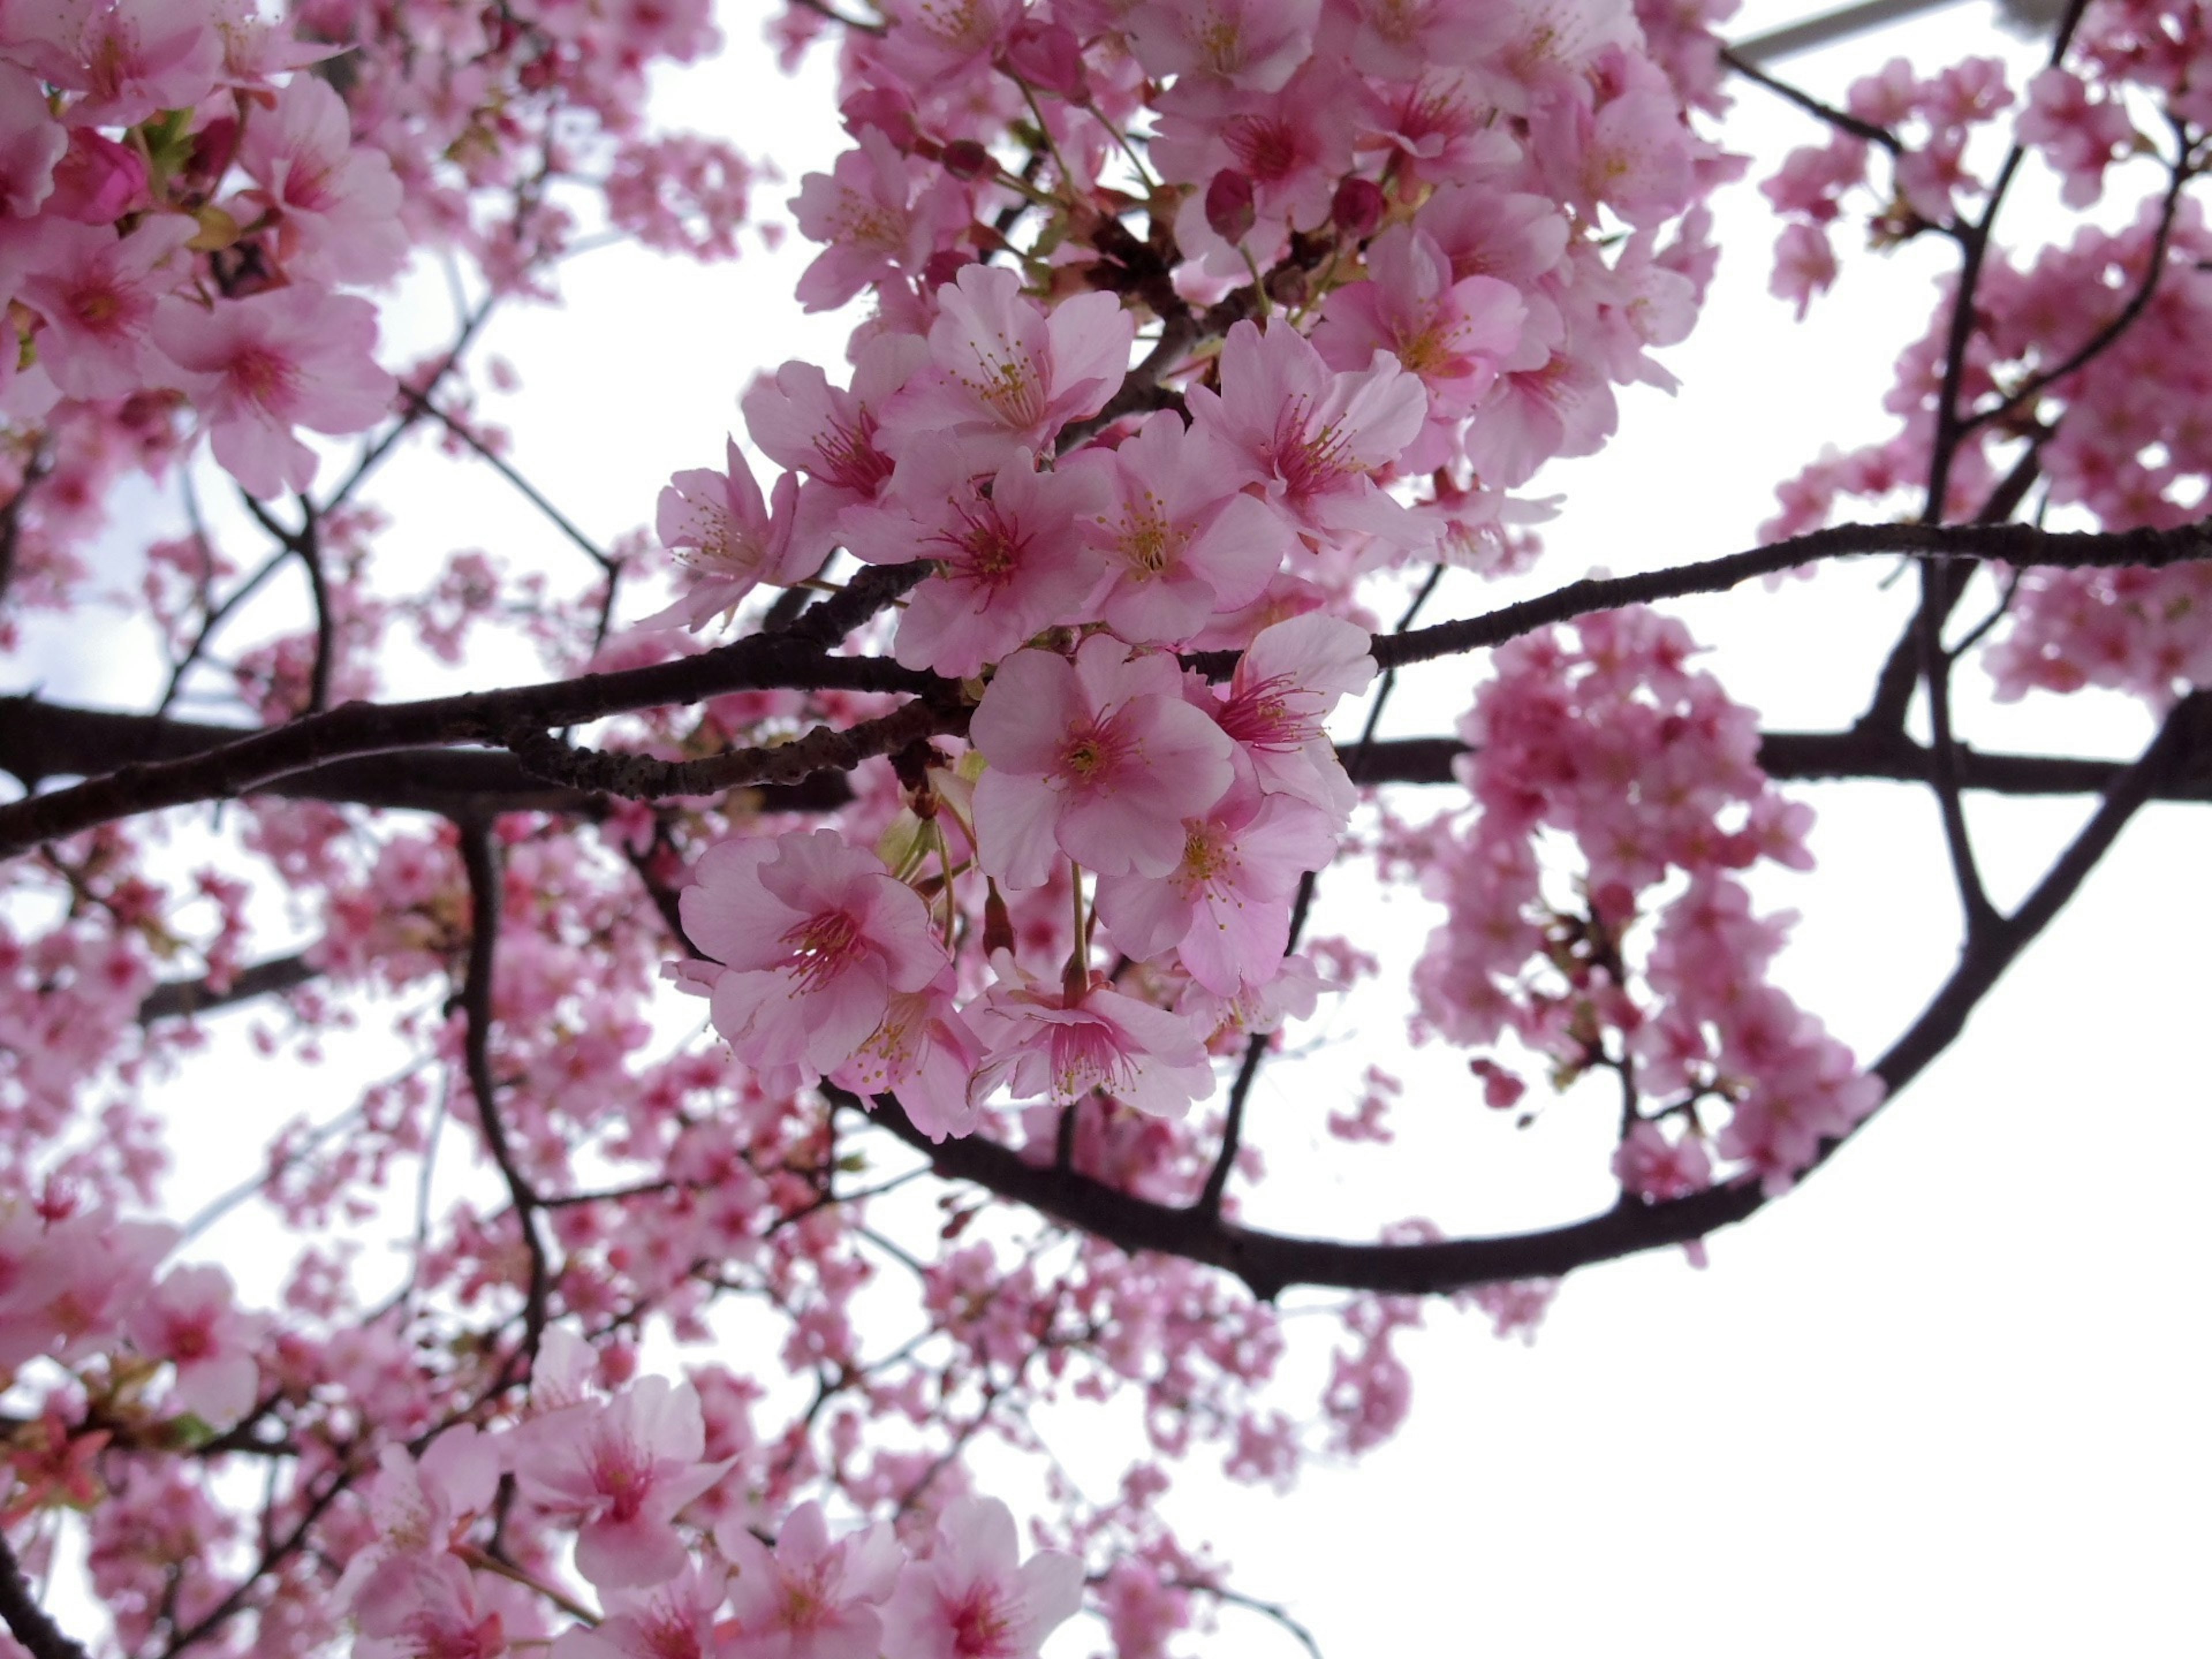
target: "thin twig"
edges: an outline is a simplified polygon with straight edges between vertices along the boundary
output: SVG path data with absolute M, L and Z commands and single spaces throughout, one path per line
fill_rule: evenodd
M 471 941 L 459 1008 L 466 1022 L 465 1048 L 465 1065 L 488 1150 L 507 1188 L 528 1260 L 522 1348 L 502 1366 L 503 1376 L 512 1372 L 518 1359 L 533 1363 L 547 1319 L 552 1273 L 549 1254 L 536 1224 L 540 1201 L 515 1158 L 500 1113 L 489 1057 L 495 965 L 503 886 L 492 830 L 485 823 L 460 825 L 459 835 L 471 901 Z
M 1884 127 L 1832 106 L 1799 88 L 1772 76 L 1731 48 L 1723 46 L 1719 52 L 1720 60 L 1736 72 L 1817 118 L 1854 137 L 1879 145 L 1894 156 L 1902 155 L 1905 148 L 1898 137 Z
M 0 1620 L 33 1659 L 90 1659 L 86 1649 L 64 1634 L 35 1601 L 18 1561 L 3 1536 L 0 1534 Z

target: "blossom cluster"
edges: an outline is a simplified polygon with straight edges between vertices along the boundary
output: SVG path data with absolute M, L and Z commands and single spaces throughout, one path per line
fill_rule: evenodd
M 258 1370 L 252 1352 L 264 1322 L 234 1308 L 229 1275 L 213 1265 L 160 1268 L 177 1243 L 176 1229 L 158 1224 L 120 1221 L 111 1212 L 58 1203 L 46 1209 L 11 1205 L 0 1213 L 0 1380 L 9 1380 L 34 1359 L 75 1365 L 95 1356 L 105 1358 L 112 1377 L 126 1368 L 115 1356 L 168 1368 L 170 1403 L 147 1407 L 156 1417 L 190 1414 L 208 1428 L 228 1428 L 253 1413 Z M 45 1499 L 34 1483 L 25 1483 L 17 1465 L 18 1485 L 27 1486 L 9 1501 L 28 1509 Z
M 581 1339 L 559 1327 L 550 1332 L 526 1416 L 490 1433 L 465 1424 L 435 1433 L 418 1452 L 387 1445 L 365 1497 L 368 1530 L 337 1593 L 353 1609 L 357 1659 L 406 1659 L 432 1654 L 483 1659 L 545 1644 L 560 1659 L 1032 1659 L 1044 1638 L 1077 1610 L 1085 1573 L 1079 1559 L 1057 1551 L 1022 1555 L 1012 1513 L 995 1499 L 958 1497 L 902 1535 L 882 1522 L 833 1539 L 819 1503 L 799 1504 L 767 1535 L 744 1505 L 713 1501 L 737 1460 L 710 1455 L 702 1398 L 695 1384 L 643 1376 L 607 1398 L 590 1389 L 591 1352 Z M 502 1540 L 530 1534 L 534 1522 L 574 1535 L 574 1571 L 601 1594 L 604 1612 L 579 1620 L 574 1601 L 541 1577 L 550 1565 L 516 1559 Z M 547 1602 L 570 1609 L 565 1629 L 547 1628 Z M 500 1501 L 502 1480 L 512 1482 L 514 1508 Z
M 1787 222 L 1778 246 L 1773 291 L 1804 308 L 1837 275 L 1830 234 L 1861 189 L 1872 189 L 1869 231 L 1878 244 L 1958 228 L 1966 208 L 1984 206 L 2001 173 L 1968 150 L 1975 131 L 2019 104 L 2016 138 L 2055 174 L 2062 204 L 2075 210 L 2097 204 L 2128 177 L 2142 185 L 2132 210 L 2073 224 L 2069 240 L 2025 252 L 1993 240 L 1979 261 L 1973 306 L 1981 325 L 1961 365 L 1956 395 L 1966 428 L 1949 459 L 1942 515 L 1970 520 L 2019 480 L 2039 484 L 2051 522 L 2168 529 L 2200 517 L 2212 475 L 2212 383 L 2194 346 L 2212 314 L 2212 241 L 2198 204 L 2178 188 L 2200 167 L 2209 110 L 2196 66 L 2212 48 L 2212 22 L 2196 4 L 2126 0 L 2086 9 L 2067 61 L 2037 70 L 2019 99 L 1996 60 L 1976 60 L 1926 76 L 1898 59 L 1850 89 L 1849 113 L 1905 139 L 1885 186 L 1871 179 L 1873 145 L 1848 132 L 1792 153 L 1763 189 Z M 2203 573 L 2189 565 L 2162 571 L 2030 570 L 2005 578 L 2002 624 L 1990 632 L 1982 658 L 2000 699 L 2094 685 L 2124 690 L 2158 706 L 2209 684 Z M 1901 423 L 1889 440 L 1820 459 L 1782 488 L 1782 509 L 1763 529 L 1772 538 L 1819 527 L 1847 495 L 1878 500 L 1923 487 L 1937 437 L 1952 301 L 1945 301 L 1926 336 L 1905 351 L 1887 405 Z
M 1594 9 L 1565 31 L 1545 7 L 1183 4 L 1027 8 L 1004 1 L 959 9 L 893 6 L 880 35 L 848 35 L 841 70 L 851 149 L 793 201 L 801 232 L 823 245 L 799 289 L 811 307 L 872 295 L 848 388 L 798 362 L 760 380 L 742 399 L 750 440 L 780 471 L 765 493 L 733 440 L 724 471 L 680 472 L 660 499 L 659 533 L 682 565 L 682 596 L 649 624 L 698 628 L 769 586 L 817 580 L 836 558 L 921 569 L 888 643 L 898 664 L 971 686 L 967 760 L 933 750 L 884 860 L 820 830 L 718 845 L 698 860 L 681 902 L 697 961 L 678 968 L 737 1055 L 780 1089 L 826 1076 L 862 1093 L 893 1091 L 933 1135 L 967 1133 L 995 1095 L 1069 1105 L 1096 1091 L 1140 1111 L 1178 1116 L 1214 1086 L 1207 1048 L 1310 1004 L 1315 970 L 1285 957 L 1294 896 L 1334 856 L 1355 796 L 1323 731 L 1331 707 L 1372 678 L 1363 629 L 1344 616 L 1362 577 L 1427 560 L 1501 569 L 1526 554 L 1513 529 L 1542 509 L 1512 495 L 1553 458 L 1591 453 L 1613 430 L 1616 384 L 1670 381 L 1649 352 L 1687 331 L 1710 264 L 1698 199 L 1730 166 L 1691 130 L 1669 66 L 1695 59 L 1661 21 L 1649 37 L 1626 6 Z M 1049 167 L 1017 179 L 991 149 L 1024 110 L 1042 126 Z M 1024 961 L 1012 916 L 1049 905 L 1073 918 L 1053 959 Z M 1177 353 L 1194 307 L 1231 306 L 1218 352 Z M 1176 653 L 1225 648 L 1242 653 L 1225 688 L 1183 668 Z M 1139 191 L 1152 226 L 1151 275 L 1117 216 Z M 999 229 L 1034 209 L 1046 222 L 1027 253 Z M 1148 321 L 1163 333 L 1141 375 L 1131 365 Z
M 1472 751 L 1458 763 L 1477 805 L 1465 828 L 1437 842 L 1428 885 L 1447 910 L 1413 975 L 1423 1014 L 1441 1035 L 1460 1043 L 1490 1046 L 1507 1033 L 1549 1061 L 1562 1081 L 1596 1067 L 1616 1070 L 1632 1106 L 1614 1164 L 1625 1188 L 1648 1199 L 1674 1197 L 1711 1183 L 1717 1159 L 1749 1167 L 1771 1191 L 1784 1190 L 1827 1139 L 1842 1136 L 1881 1101 L 1880 1084 L 1859 1073 L 1848 1050 L 1764 975 L 1789 919 L 1756 916 L 1738 873 L 1762 860 L 1806 868 L 1809 810 L 1776 793 L 1757 767 L 1753 714 L 1686 665 L 1694 647 L 1679 622 L 1636 609 L 1583 618 L 1570 641 L 1554 629 L 1505 646 L 1461 730 Z M 1574 899 L 1547 899 L 1536 842 L 1545 830 L 1571 836 L 1583 858 Z

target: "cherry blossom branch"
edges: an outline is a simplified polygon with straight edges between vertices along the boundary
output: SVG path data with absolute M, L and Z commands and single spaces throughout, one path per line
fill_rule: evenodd
M 290 551 L 288 543 L 281 546 L 213 609 L 204 609 L 203 621 L 184 657 L 173 665 L 162 696 L 154 712 L 165 715 L 181 691 L 185 677 L 203 659 L 207 647 L 216 631 L 283 566 Z M 212 549 L 202 537 L 203 556 L 212 559 Z
M 33 1659 L 90 1659 L 87 1650 L 64 1633 L 34 1599 L 18 1561 L 3 1536 L 0 1534 L 0 1620 Z
M 1585 579 L 1543 595 L 1480 616 L 1376 641 L 1371 651 L 1379 666 L 1387 669 L 1498 645 L 1540 628 L 1598 611 L 1692 594 L 1725 591 L 1749 580 L 1828 559 L 1906 553 L 1942 559 L 1995 559 L 2017 566 L 2077 568 L 2163 566 L 2212 558 L 2212 519 L 2166 530 L 2137 529 L 2114 532 L 2052 532 L 2026 525 L 1856 524 L 1832 526 L 1723 557 L 1621 578 Z M 1206 653 L 1186 659 L 1187 663 L 1217 678 L 1233 670 L 1235 653 Z
M 1961 435 L 2031 407 L 2045 390 L 2082 368 L 2118 341 L 2148 308 L 2164 275 L 2178 210 L 2186 185 L 2197 176 L 2193 152 L 2196 142 L 2184 124 L 2174 123 L 2179 154 L 2168 165 L 2169 179 L 2142 276 L 2124 307 L 2085 342 L 2051 368 L 2039 372 L 1997 404 L 1966 416 L 1960 425 Z
M 1943 368 L 1937 398 L 1936 430 L 1931 441 L 1929 475 L 1921 519 L 1924 524 L 1942 522 L 1950 472 L 1959 445 L 1967 430 L 1958 408 L 1970 342 L 1975 330 L 1978 286 L 1994 223 L 2027 154 L 2024 145 L 2016 139 L 2009 148 L 1979 218 L 1972 226 L 1953 226 L 1962 249 L 1962 261 L 1953 298 Z M 2055 69 L 2063 58 L 2086 8 L 2087 0 L 2072 0 L 2057 31 L 2046 63 Z
M 1841 131 L 1883 148 L 1893 156 L 1903 155 L 1904 147 L 1899 137 L 1886 128 L 1831 106 L 1792 84 L 1775 77 L 1731 48 L 1724 46 L 1718 52 L 1721 63 L 1808 113 Z
M 518 1355 L 526 1362 L 534 1362 L 547 1318 L 552 1274 L 549 1254 L 537 1225 L 539 1200 L 516 1160 L 500 1113 L 489 1057 L 495 963 L 503 888 L 495 846 L 489 823 L 462 825 L 460 842 L 471 901 L 471 939 L 465 981 L 458 1003 L 465 1020 L 465 1065 L 489 1152 L 507 1187 L 528 1259 L 522 1344 Z M 513 1370 L 516 1356 L 511 1356 L 501 1371 L 502 1378 Z
M 488 817 L 505 811 L 541 811 L 596 819 L 605 815 L 608 802 L 594 793 L 547 784 L 524 770 L 510 752 L 490 749 L 423 748 L 338 761 L 277 778 L 253 792 L 288 798 L 327 800 L 372 807 L 428 811 L 456 820 Z M 0 698 L 0 767 L 30 789 L 51 777 L 78 777 L 122 763 L 172 760 L 198 755 L 259 735 L 253 728 L 171 720 L 160 716 L 83 708 L 17 696 Z M 794 784 L 761 784 L 763 811 L 829 811 L 848 803 L 851 792 L 838 775 L 820 774 Z
M 714 794 L 727 789 L 763 783 L 793 784 L 823 771 L 848 772 L 866 759 L 891 753 L 933 736 L 964 734 L 970 710 L 966 705 L 917 698 L 887 715 L 842 729 L 820 725 L 790 743 L 749 747 L 692 761 L 670 762 L 643 755 L 611 753 L 573 747 L 543 732 L 525 732 L 509 738 L 509 746 L 527 771 L 536 776 L 581 789 L 639 799 Z
M 1875 694 L 1857 724 L 1902 734 L 1913 688 L 1918 684 L 1919 656 L 1917 613 L 1899 635 L 1877 678 Z M 1973 519 L 1975 524 L 1997 524 L 2009 521 L 2041 475 L 2041 447 L 2057 432 L 2057 422 L 2037 432 L 2005 478 L 1996 485 Z M 1944 621 L 1960 599 L 1975 566 L 1960 561 L 1943 565 L 1946 580 Z
M 510 463 L 482 441 L 476 434 L 425 396 L 404 387 L 401 398 L 411 408 L 437 421 L 447 432 L 482 459 L 535 507 L 568 540 L 592 561 L 611 580 L 618 573 L 618 562 L 584 532 Z
M 1203 1580 L 1181 1579 L 1170 1581 L 1168 1587 L 1211 1595 L 1218 1601 L 1256 1613 L 1273 1622 L 1298 1642 L 1312 1659 L 1323 1659 L 1322 1650 L 1310 1631 L 1280 1604 L 1268 1601 Z
M 232 974 L 218 990 L 210 977 L 170 981 L 157 985 L 140 1000 L 137 1018 L 142 1026 L 172 1018 L 193 1017 L 247 1000 L 292 990 L 319 977 L 321 970 L 311 963 L 306 952 L 267 959 Z
M 1156 1251 L 1220 1268 L 1237 1277 L 1261 1301 L 1300 1285 L 1407 1295 L 1436 1294 L 1507 1279 L 1559 1278 L 1582 1267 L 1669 1244 L 1685 1243 L 1749 1218 L 1769 1201 L 1757 1183 L 1744 1179 L 1673 1200 L 1649 1202 L 1626 1194 L 1609 1210 L 1577 1222 L 1532 1232 L 1402 1243 L 1360 1243 L 1280 1234 L 1244 1227 L 1196 1206 L 1176 1206 L 1139 1198 L 1076 1171 L 1030 1162 L 1022 1152 L 977 1135 L 934 1144 L 890 1095 L 873 1099 L 872 1117 L 950 1177 L 968 1180 L 1112 1243 L 1125 1252 Z M 1914 1023 L 1869 1070 L 1893 1099 L 1958 1036 L 1968 1017 L 2024 948 L 2047 927 L 2195 736 L 2212 727 L 2212 695 L 2199 693 L 2178 704 L 2143 755 L 2115 779 L 2096 811 L 2022 904 L 1965 948 L 1957 966 Z M 836 1105 L 860 1104 L 850 1093 L 825 1082 L 821 1090 Z M 1810 1168 L 1826 1162 L 1847 1136 L 1823 1143 Z
M 275 1567 L 300 1550 L 310 1529 L 336 1498 L 351 1485 L 352 1472 L 342 1469 L 322 1492 L 310 1500 L 301 1516 L 284 1537 L 266 1545 L 258 1563 L 217 1605 L 191 1626 L 174 1635 L 160 1658 L 170 1659 L 222 1626 L 245 1608 L 248 1595 Z
M 1933 762 L 1926 748 L 1902 734 L 1855 726 L 1835 733 L 1772 732 L 1762 734 L 1757 764 L 1771 779 L 1798 781 L 1869 780 L 1926 782 Z M 1961 743 L 1957 751 L 1960 782 L 1965 788 L 2005 795 L 2033 797 L 2102 793 L 2127 768 L 2128 763 L 2088 758 L 1980 751 Z M 1455 738 L 1381 739 L 1365 751 L 1352 746 L 1340 752 L 1348 769 L 1364 757 L 1363 782 L 1449 786 L 1456 782 L 1453 763 L 1472 750 Z M 2152 799 L 2178 802 L 2212 803 L 2212 730 L 2185 732 L 2172 763 L 2154 784 Z
M 0 858 L 118 818 L 197 801 L 232 797 L 337 758 L 473 740 L 501 740 L 520 726 L 567 726 L 638 708 L 692 702 L 737 690 L 836 689 L 870 691 L 927 691 L 940 684 L 936 678 L 882 659 L 823 656 L 801 635 L 810 617 L 830 609 L 834 601 L 803 614 L 788 635 L 754 636 L 678 661 L 507 689 L 396 704 L 353 703 L 288 723 L 189 759 L 131 765 L 64 789 L 0 807 Z
M 1943 649 L 1942 629 L 1949 608 L 1938 593 L 1944 575 L 1937 565 L 1923 560 L 1919 566 L 1923 594 L 1917 623 L 1922 684 L 1925 687 L 1930 730 L 1930 784 L 1937 799 L 1945 845 L 1969 940 L 1986 933 L 1999 919 L 1981 878 L 1964 813 L 1950 705 L 1951 660 Z

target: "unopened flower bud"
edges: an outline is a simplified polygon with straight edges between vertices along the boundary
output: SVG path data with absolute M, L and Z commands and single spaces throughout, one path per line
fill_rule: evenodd
M 1090 97 L 1079 40 L 1065 24 L 1028 18 L 1017 25 L 1008 38 L 1004 61 L 1011 72 L 1033 88 L 1051 92 L 1072 103 L 1085 104 Z
M 949 173 L 962 179 L 971 179 L 989 172 L 993 166 L 991 155 L 982 145 L 972 140 L 959 140 L 945 144 L 942 153 L 942 164 Z
M 108 226 L 127 210 L 145 202 L 149 179 L 145 162 L 135 151 L 84 126 L 71 130 L 68 148 L 53 169 L 53 187 L 46 204 L 46 212 L 87 224 Z
M 1237 242 L 1252 229 L 1255 222 L 1253 180 L 1246 174 L 1234 169 L 1224 169 L 1215 174 L 1206 191 L 1204 204 L 1206 223 L 1215 233 L 1231 243 Z
M 972 256 L 959 249 L 940 249 L 933 252 L 925 263 L 923 275 L 925 284 L 933 289 L 956 280 L 960 271 L 974 261 Z
M 866 127 L 877 127 L 900 151 L 913 151 L 921 137 L 912 104 L 903 94 L 894 90 L 870 88 L 854 94 L 841 106 L 840 113 L 846 128 L 856 138 Z
M 1363 240 L 1373 234 L 1380 223 L 1387 204 L 1382 191 L 1376 183 L 1363 178 L 1351 177 L 1341 181 L 1332 199 L 1332 222 L 1343 234 L 1354 240 Z

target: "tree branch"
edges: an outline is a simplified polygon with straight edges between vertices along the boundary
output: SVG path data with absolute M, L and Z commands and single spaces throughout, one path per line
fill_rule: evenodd
M 1881 126 L 1832 106 L 1799 88 L 1772 76 L 1733 48 L 1723 46 L 1718 53 L 1722 64 L 1818 119 L 1850 136 L 1877 145 L 1896 156 L 1903 154 L 1904 146 L 1896 135 Z
M 1674 1200 L 1650 1203 L 1626 1195 L 1610 1210 L 1580 1221 L 1532 1232 L 1407 1243 L 1358 1243 L 1281 1234 L 1246 1228 L 1194 1206 L 1173 1206 L 1134 1196 L 1071 1170 L 1031 1162 L 1024 1153 L 978 1135 L 935 1143 L 908 1118 L 893 1096 L 878 1095 L 871 1112 L 876 1121 L 927 1158 L 940 1175 L 974 1182 L 1110 1243 L 1126 1252 L 1156 1251 L 1220 1268 L 1237 1276 L 1262 1301 L 1298 1285 L 1406 1295 L 1437 1294 L 1502 1280 L 1560 1277 L 1579 1267 L 1669 1244 L 1686 1243 L 1747 1218 L 1768 1201 L 1757 1183 L 1743 1179 Z M 2141 758 L 2120 772 L 2089 821 L 2021 906 L 1963 951 L 1958 966 L 1911 1026 L 1869 1069 L 1892 1099 L 1960 1033 L 1968 1017 L 2016 957 L 2050 923 L 2180 754 L 2212 728 L 2212 694 L 2199 693 L 2179 703 Z M 835 1105 L 861 1105 L 856 1096 L 825 1082 L 822 1091 Z M 1850 1136 L 1824 1143 L 1810 1168 L 1820 1168 Z
M 18 1643 L 35 1659 L 89 1659 L 86 1650 L 63 1632 L 34 1600 L 17 1559 L 3 1537 L 0 1534 L 0 1618 Z
M 712 795 L 726 789 L 764 783 L 793 784 L 820 772 L 848 772 L 866 759 L 896 752 L 912 743 L 939 735 L 964 736 L 971 709 L 963 704 L 916 698 L 890 714 L 843 729 L 821 725 L 790 743 L 744 748 L 692 761 L 669 763 L 647 755 L 609 753 L 573 747 L 543 732 L 520 732 L 508 743 L 525 769 L 536 776 L 571 787 L 638 799 Z
M 1856 727 L 1838 732 L 1764 732 L 1757 762 L 1771 779 L 1802 781 L 1872 779 L 1924 783 L 1931 774 L 1932 760 L 1926 748 L 1905 737 Z M 2128 763 L 2087 758 L 1983 752 L 1962 744 L 1957 746 L 1958 777 L 1966 789 L 2014 796 L 2037 797 L 2101 793 L 2128 769 Z M 1471 750 L 1455 738 L 1378 740 L 1369 750 L 1358 776 L 1366 783 L 1448 785 L 1456 782 L 1452 763 Z M 2212 802 L 2212 732 L 2185 736 L 2172 762 L 2154 785 L 2152 799 L 2175 802 Z M 1355 745 L 1340 752 L 1348 769 L 1361 757 Z
M 489 1057 L 495 964 L 503 886 L 492 830 L 487 823 L 461 826 L 460 842 L 471 900 L 471 940 L 465 981 L 459 1001 L 466 1023 L 465 1047 L 465 1065 L 489 1152 L 507 1187 L 528 1259 L 521 1357 L 534 1361 L 546 1322 L 552 1277 L 550 1256 L 536 1224 L 541 1201 L 516 1160 L 500 1113 Z
M 2212 558 L 2212 519 L 2165 531 L 2141 529 L 2114 532 L 2061 532 L 2017 524 L 1943 526 L 1911 524 L 1838 526 L 1725 556 L 1623 578 L 1588 579 L 1485 615 L 1375 641 L 1372 654 L 1385 670 L 1502 643 L 1539 628 L 1601 611 L 1698 593 L 1723 592 L 1744 581 L 1828 559 L 1908 552 L 1941 559 L 1996 559 L 2013 565 L 2078 568 L 2163 566 Z M 1185 659 L 1191 665 L 1219 678 L 1233 669 L 1235 653 L 1206 653 Z
M 238 970 L 219 991 L 206 979 L 170 981 L 157 985 L 143 998 L 137 1011 L 137 1022 L 143 1026 L 171 1018 L 197 1016 L 241 1002 L 294 989 L 319 977 L 321 970 L 310 963 L 305 952 L 263 961 Z
M 701 701 L 728 691 L 755 689 L 817 689 L 920 692 L 937 690 L 944 682 L 884 659 L 823 656 L 799 633 L 823 605 L 801 617 L 790 635 L 755 635 L 680 661 L 525 686 L 396 704 L 349 703 L 322 714 L 301 718 L 190 758 L 131 765 L 61 790 L 0 807 L 0 857 L 118 818 L 191 802 L 236 796 L 338 758 L 471 741 L 499 741 L 520 726 L 566 726 L 638 708 Z
M 604 816 L 608 804 L 599 794 L 546 783 L 526 771 L 510 753 L 497 749 L 422 748 L 345 760 L 286 775 L 248 792 L 390 809 L 422 811 L 461 821 L 514 811 L 543 811 L 596 819 Z M 252 728 L 170 720 L 160 716 L 88 709 L 15 696 L 0 698 L 0 767 L 31 790 L 50 777 L 82 777 L 123 764 L 174 760 L 201 754 L 261 735 Z M 829 811 L 849 803 L 850 788 L 835 774 L 819 774 L 799 782 L 757 786 L 760 811 Z

